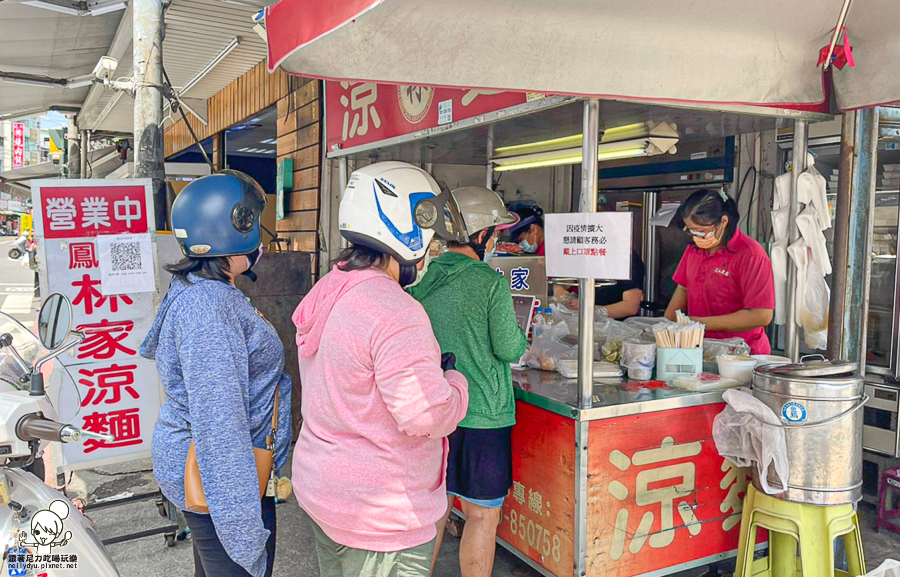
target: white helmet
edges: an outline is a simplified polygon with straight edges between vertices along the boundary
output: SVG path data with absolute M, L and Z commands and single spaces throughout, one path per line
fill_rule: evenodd
M 433 229 L 420 226 L 414 218 L 415 207 L 420 201 L 438 196 L 441 192 L 439 185 L 426 171 L 404 162 L 379 162 L 362 168 L 353 172 L 341 199 L 339 210 L 339 226 L 342 236 L 353 244 L 361 245 L 396 258 L 401 264 L 414 265 L 424 257 L 435 233 Z

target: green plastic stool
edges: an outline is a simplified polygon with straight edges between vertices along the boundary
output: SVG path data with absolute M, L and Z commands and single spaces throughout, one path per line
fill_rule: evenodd
M 737 562 L 734 577 L 856 577 L 866 574 L 861 535 L 857 515 L 852 505 L 821 506 L 789 502 L 759 492 L 751 484 L 744 499 Z M 757 528 L 769 530 L 769 556 L 753 562 Z M 834 539 L 843 536 L 849 572 L 835 569 Z M 796 550 L 799 543 L 799 558 Z

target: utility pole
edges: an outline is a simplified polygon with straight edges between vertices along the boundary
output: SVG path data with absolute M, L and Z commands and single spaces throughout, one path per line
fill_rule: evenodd
M 81 160 L 80 137 L 76 122 L 76 115 L 67 115 L 68 122 L 67 133 L 67 178 L 81 178 L 80 166 Z
M 162 120 L 162 0 L 133 0 L 133 59 L 135 86 L 134 119 L 134 165 L 136 178 L 152 178 L 152 185 L 157 229 L 164 229 L 166 221 L 165 175 L 163 149 L 163 138 L 160 125 Z

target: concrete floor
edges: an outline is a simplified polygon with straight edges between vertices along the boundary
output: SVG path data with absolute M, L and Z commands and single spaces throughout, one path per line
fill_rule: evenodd
M 109 546 L 109 551 L 123 577 L 188 577 L 192 575 L 193 565 L 190 541 L 182 541 L 172 548 L 166 548 L 162 534 Z M 278 505 L 278 547 L 274 577 L 319 577 L 312 536 L 303 513 L 294 500 Z M 89 495 L 89 503 L 119 495 L 152 491 L 156 489 L 148 460 L 101 469 L 88 470 L 76 474 L 69 490 L 70 496 Z M 88 512 L 102 538 L 163 526 L 166 520 L 159 515 L 153 501 L 144 501 L 125 506 Z M 875 569 L 886 558 L 900 559 L 900 535 L 874 532 L 874 508 L 861 504 L 860 511 L 868 570 Z M 493 576 L 498 577 L 539 577 L 536 572 L 505 550 L 498 548 Z M 437 564 L 436 577 L 459 577 L 457 554 L 460 540 L 447 534 Z M 707 574 L 705 568 L 681 573 L 678 577 L 699 577 Z M 723 563 L 720 575 L 729 575 L 732 568 Z

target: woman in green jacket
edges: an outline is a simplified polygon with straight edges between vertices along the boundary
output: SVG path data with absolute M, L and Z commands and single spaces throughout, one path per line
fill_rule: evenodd
M 461 187 L 450 193 L 462 222 L 453 223 L 455 229 L 464 231 L 468 243 L 450 242 L 447 253 L 432 261 L 422 281 L 409 291 L 425 308 L 443 353 L 452 352 L 456 355 L 456 367 L 469 381 L 469 405 L 466 417 L 451 435 L 447 474 L 448 512 L 437 526 L 436 559 L 447 517 L 454 498 L 459 497 L 467 520 L 460 547 L 461 577 L 490 577 L 493 563 L 496 533 L 504 497 L 512 485 L 511 428 L 515 423 L 515 406 L 510 365 L 523 355 L 527 344 L 525 335 L 517 324 L 512 299 L 507 280 L 486 263 L 495 252 L 498 231 L 513 225 L 519 219 L 507 210 L 497 193 L 481 187 Z

